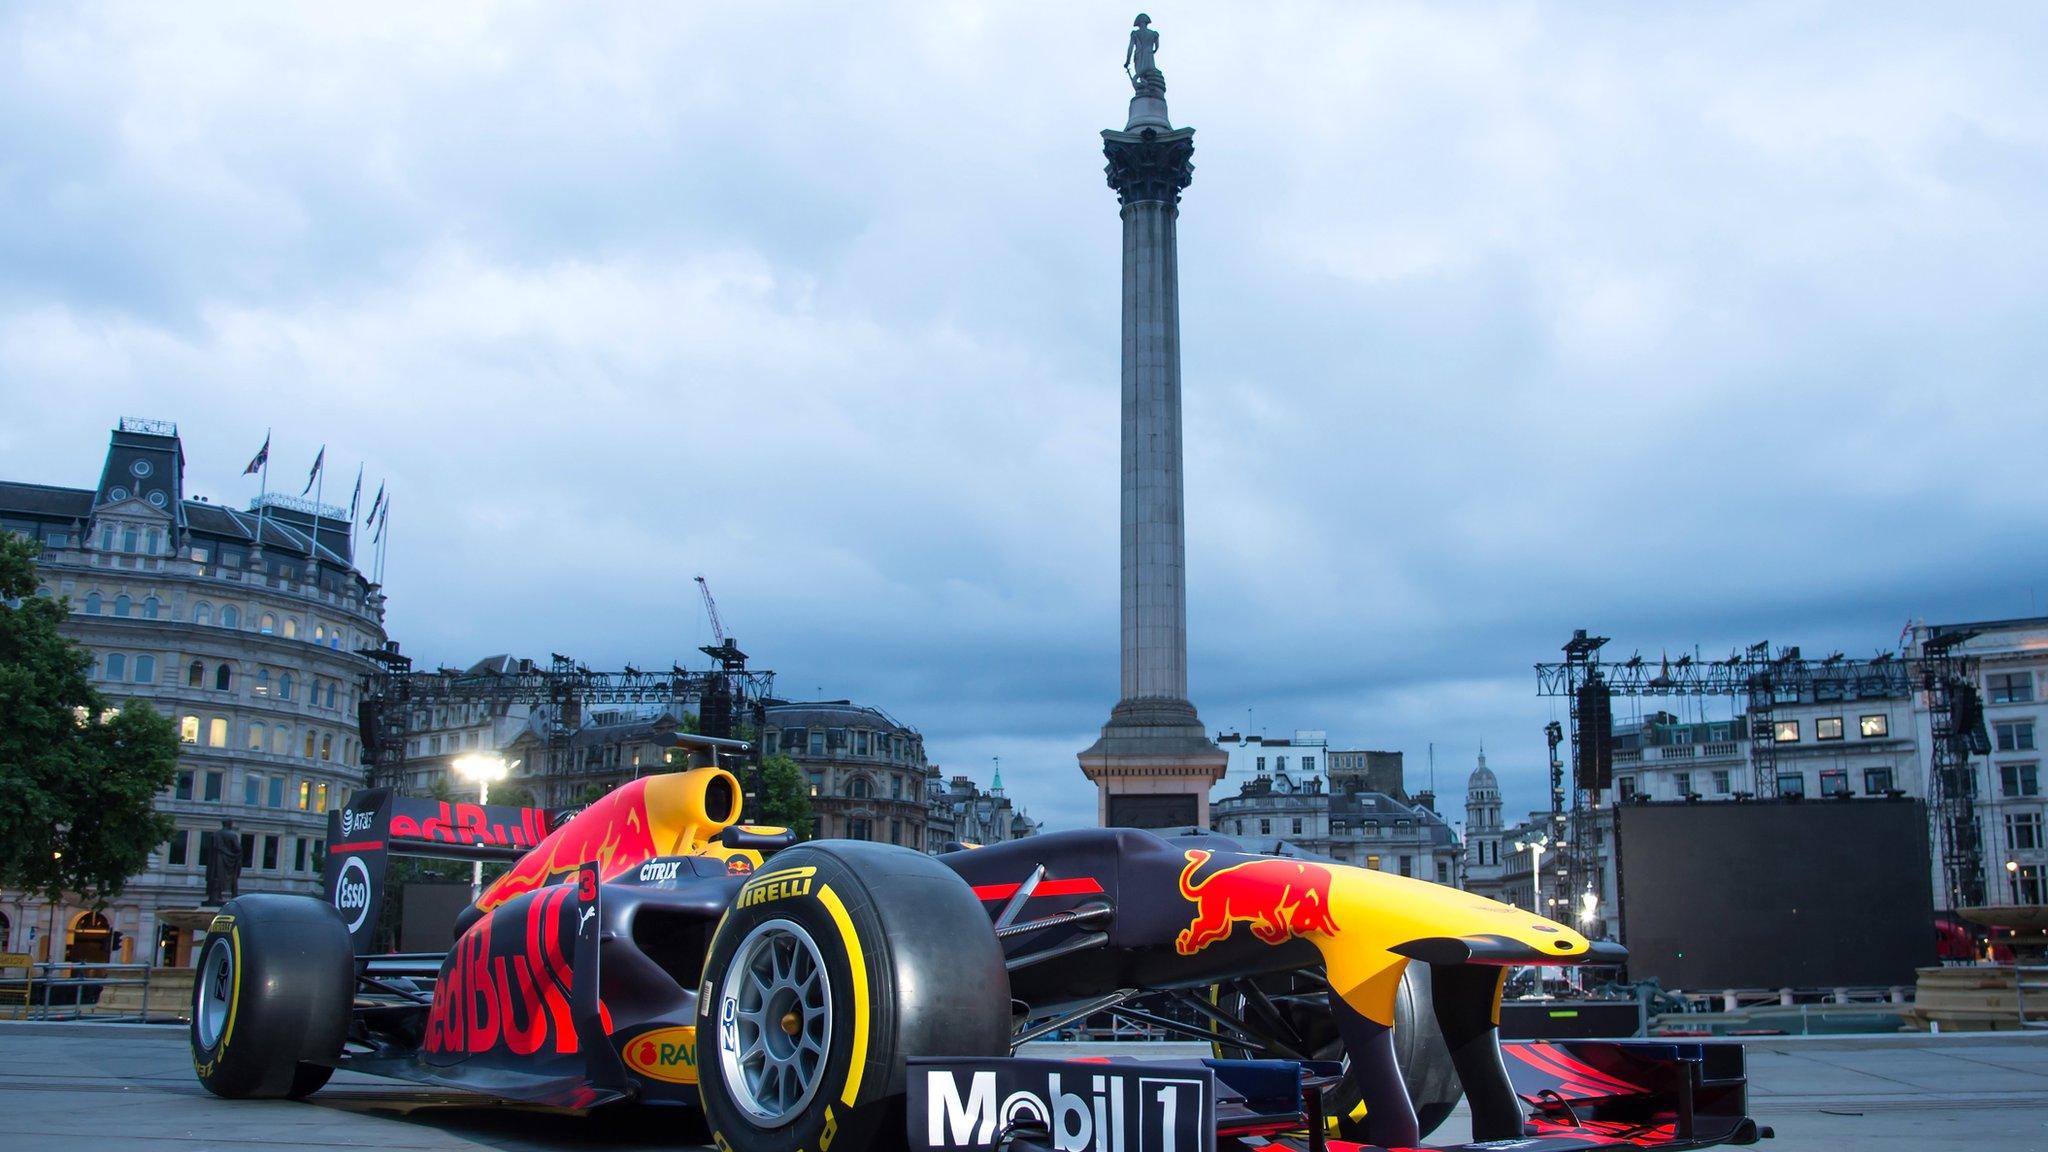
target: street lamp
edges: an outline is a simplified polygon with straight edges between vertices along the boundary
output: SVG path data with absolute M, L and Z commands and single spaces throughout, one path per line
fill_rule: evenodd
M 488 805 L 488 787 L 491 782 L 504 780 L 509 772 L 509 763 L 501 756 L 489 753 L 472 753 L 455 758 L 451 767 L 459 778 L 479 785 L 479 805 Z M 480 898 L 482 885 L 482 859 L 473 862 L 472 899 L 473 904 Z
M 1542 854 L 1550 845 L 1550 840 L 1542 835 L 1531 840 L 1522 842 L 1519 847 L 1530 852 L 1532 888 L 1532 911 L 1540 916 L 1543 912 L 1540 891 L 1540 863 Z
M 1580 918 L 1581 922 L 1590 925 L 1598 919 L 1598 911 L 1599 897 L 1589 886 L 1586 891 L 1581 894 L 1581 901 Z

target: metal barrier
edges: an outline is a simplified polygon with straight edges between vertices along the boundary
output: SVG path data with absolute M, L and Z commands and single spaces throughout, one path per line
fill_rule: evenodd
M 189 1019 L 194 970 L 136 963 L 44 962 L 26 966 L 27 974 L 19 978 L 7 979 L 8 966 L 0 961 L 0 1005 L 11 1003 L 29 1019 L 54 1021 L 88 1019 L 110 1022 L 169 1022 Z

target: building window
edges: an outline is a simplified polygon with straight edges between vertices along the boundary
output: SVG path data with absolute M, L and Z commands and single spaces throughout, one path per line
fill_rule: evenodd
M 118 617 L 129 617 L 132 610 L 132 600 L 125 594 L 120 594 L 115 598 L 114 607 L 114 615 Z
M 266 725 L 260 722 L 252 722 L 248 728 L 247 748 L 252 751 L 262 751 L 265 746 L 266 738 Z
M 1801 738 L 1799 720 L 1782 720 L 1775 722 L 1773 728 L 1775 743 L 1798 743 Z
M 199 740 L 200 728 L 199 718 L 194 715 L 186 715 L 181 718 L 180 725 L 180 734 L 181 742 L 188 744 L 197 744 Z
M 248 806 L 256 806 L 262 794 L 264 777 L 260 774 L 252 772 L 245 777 L 244 797 L 243 803 Z
M 1261 818 L 1259 822 L 1259 832 L 1261 836 L 1271 835 L 1271 823 L 1270 818 Z
M 294 683 L 292 675 L 288 672 L 280 673 L 279 681 L 278 696 L 280 700 L 288 702 L 292 700 L 294 692 Z
M 1291 822 L 1291 834 L 1296 835 L 1301 835 L 1303 831 L 1303 822 L 1301 817 L 1294 817 Z
M 1636 778 L 1632 776 L 1622 776 L 1617 779 L 1617 793 L 1620 798 L 1627 799 L 1636 794 Z
M 1815 719 L 1815 740 L 1841 740 L 1844 734 L 1843 721 L 1840 717 L 1824 717 Z
M 132 553 L 140 551 L 140 539 L 139 532 L 133 527 L 122 530 L 122 551 Z M 125 499 L 127 494 L 124 488 L 116 487 L 109 492 L 116 501 Z
M 280 724 L 272 730 L 271 745 L 271 752 L 276 755 L 282 755 L 286 753 L 289 740 L 288 726 Z
M 272 680 L 270 672 L 267 668 L 259 668 L 252 687 L 252 694 L 257 697 L 267 697 L 271 694 Z
M 862 757 L 869 756 L 870 742 L 870 733 L 866 730 L 857 730 L 854 734 L 854 754 Z
M 1276 757 L 1275 768 L 1276 772 L 1283 773 L 1287 771 L 1287 757 L 1283 755 Z
M 194 659 L 188 667 L 187 674 L 187 685 L 191 687 L 204 687 L 204 667 L 202 662 Z
M 104 664 L 103 678 L 110 680 L 125 680 L 127 675 L 127 663 L 126 656 L 121 653 L 110 653 L 105 657 Z
M 1313 772 L 1315 769 L 1315 757 L 1311 756 L 1303 756 L 1301 760 L 1301 771 L 1305 773 Z
M 1986 675 L 1987 694 L 1990 702 L 1996 704 L 2029 702 L 2034 699 L 2032 672 L 2013 672 Z
M 1266 758 L 1262 756 L 1256 758 L 1256 770 L 1263 774 L 1266 770 L 1267 765 Z M 98 611 L 95 607 L 94 611 Z
M 1861 737 L 1866 739 L 1883 738 L 1888 735 L 1888 717 L 1883 714 L 1872 714 L 1859 717 L 1859 724 Z
M 867 818 L 850 818 L 847 822 L 848 830 L 847 834 L 849 839 L 864 840 L 871 840 L 870 823 Z
M 1448 862 L 1440 860 L 1436 862 L 1436 882 L 1439 884 L 1449 884 Z
M 1804 797 L 1806 793 L 1805 779 L 1802 773 L 1779 774 L 1777 778 L 1778 793 L 1781 797 Z
M 1412 868 L 1412 857 L 1406 854 L 1398 856 L 1398 868 L 1400 876 L 1409 877 L 1413 875 Z
M 332 734 L 322 734 L 320 742 L 320 759 L 325 760 L 332 760 Z
M 261 867 L 266 870 L 277 870 L 279 854 L 279 837 L 275 835 L 264 835 L 263 840 L 262 862 Z
M 225 691 L 231 690 L 232 685 L 232 671 L 230 666 L 224 663 L 216 669 L 214 681 L 214 690 Z
M 220 625 L 227 628 L 237 628 L 239 624 L 239 611 L 234 605 L 225 605 L 220 612 Z
M 1824 796 L 1850 795 L 1847 769 L 1823 769 L 1819 775 L 1820 794 Z
M 336 701 L 336 682 L 330 680 L 327 685 L 325 699 L 325 706 L 331 709 L 335 707 Z M 476 734 L 472 733 L 472 745 L 474 745 L 475 735 Z
M 2033 763 L 2009 763 L 2000 765 L 2002 793 L 2005 797 L 2035 796 L 2039 794 L 2037 765 Z
M 809 732 L 808 753 L 814 756 L 823 756 L 825 748 L 825 733 L 822 729 Z
M 1679 798 L 1683 799 L 1692 793 L 1690 772 L 1679 772 L 1674 774 L 1674 782 Z
M 901 844 L 901 838 L 902 832 L 900 819 L 892 819 L 890 822 L 890 844 Z
M 891 775 L 891 794 L 893 799 L 901 799 L 903 794 L 903 778 L 899 775 Z
M 203 793 L 203 800 L 211 802 L 217 802 L 223 799 L 224 793 L 225 772 L 218 770 L 210 770 L 205 775 Z
M 102 611 L 102 596 L 96 591 L 88 594 L 85 599 L 85 610 L 87 614 L 99 615 Z
M 1731 789 L 1731 778 L 1730 771 L 1725 769 L 1712 770 L 1712 781 L 1714 793 L 1718 795 L 1728 795 Z
M 156 678 L 155 658 L 147 653 L 135 656 L 133 678 L 134 682 L 147 684 L 155 682 Z
M 187 862 L 187 849 L 188 833 L 182 829 L 173 833 L 166 847 L 166 864 L 173 867 L 184 866 Z
M 285 639 L 297 639 L 298 627 L 296 618 L 287 616 L 283 619 L 282 634 Z
M 181 800 L 191 800 L 193 796 L 194 774 L 192 770 L 179 770 L 176 776 L 174 787 L 174 798 Z
M 284 805 L 284 792 L 286 781 L 282 775 L 271 777 L 268 782 L 266 800 L 269 807 L 281 809 Z
M 315 756 L 316 740 L 316 734 L 310 730 L 305 733 L 303 748 L 303 755 L 305 759 L 311 760 Z M 434 751 L 438 752 L 439 737 L 434 737 Z
M 228 722 L 225 718 L 213 717 L 208 720 L 208 734 L 207 743 L 209 747 L 222 748 L 227 747 L 228 737 Z
M 1893 788 L 1893 776 L 1891 767 L 1874 767 L 1863 770 L 1864 789 L 1865 795 L 1881 795 Z
M 856 776 L 850 781 L 848 795 L 854 799 L 870 799 L 872 789 L 870 781 L 865 776 Z
M 308 841 L 302 837 L 297 837 L 293 839 L 295 845 L 293 870 L 297 872 L 303 872 L 307 870 L 308 856 Z
M 2025 905 L 2037 905 L 2043 903 L 2044 885 L 2044 866 L 2034 864 L 2020 866 L 2014 873 L 2015 902 Z
M 212 611 L 210 605 L 204 602 L 199 602 L 194 609 L 193 620 L 195 624 L 204 625 L 210 625 L 212 621 Z
M 2004 722 L 1995 724 L 1996 750 L 2002 752 L 2035 750 L 2034 724 L 2030 722 Z
M 2006 815 L 2005 822 L 2009 850 L 2036 850 L 2043 847 L 2043 826 L 2041 812 L 2026 812 Z
M 270 613 L 264 613 L 260 618 L 259 632 L 266 635 L 274 634 L 276 626 L 276 617 Z

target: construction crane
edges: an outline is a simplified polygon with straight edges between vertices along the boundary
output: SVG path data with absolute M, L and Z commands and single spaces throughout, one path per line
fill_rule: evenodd
M 713 595 L 704 576 L 700 574 L 694 577 L 694 581 L 699 587 L 706 612 L 717 645 L 725 645 L 726 637 Z

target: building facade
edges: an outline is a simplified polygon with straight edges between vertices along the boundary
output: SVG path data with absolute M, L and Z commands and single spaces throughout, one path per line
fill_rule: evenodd
M 1272 851 L 1279 842 L 1341 862 L 1448 884 L 1456 883 L 1459 851 L 1456 832 L 1424 797 L 1410 797 L 1402 777 L 1400 753 L 1344 751 L 1345 766 L 1326 778 L 1315 770 L 1333 762 L 1320 732 L 1298 734 L 1294 740 L 1266 741 L 1259 738 L 1219 738 L 1219 746 L 1235 758 L 1243 758 L 1252 773 L 1233 794 L 1211 799 L 1211 830 L 1236 838 L 1254 850 Z
M 54 960 L 190 962 L 191 934 L 159 920 L 160 911 L 199 907 L 212 839 L 230 821 L 244 851 L 240 890 L 317 893 L 328 809 L 342 804 L 363 779 L 354 708 L 361 679 L 375 664 L 360 652 L 384 647 L 384 595 L 353 563 L 349 512 L 273 495 L 240 511 L 185 494 L 183 447 L 174 424 L 124 418 L 113 433 L 95 488 L 73 488 L 21 482 L 0 483 L 0 527 L 40 541 L 38 594 L 65 598 L 72 612 L 64 631 L 93 654 L 96 685 L 115 702 L 142 701 L 175 720 L 182 745 L 176 781 L 157 801 L 176 829 L 108 908 L 96 913 L 77 900 L 51 904 L 22 892 L 0 892 L 0 946 Z
M 938 772 L 927 762 L 921 735 L 877 709 L 840 701 L 804 703 L 776 702 L 765 706 L 763 755 L 787 754 L 805 773 L 811 788 L 815 837 L 869 840 L 929 850 L 929 792 Z
M 957 774 L 943 780 L 935 776 L 930 783 L 926 850 L 933 853 L 944 851 L 948 843 L 987 845 L 1035 835 L 1039 827 L 1005 795 L 998 769 L 988 790 L 984 790 L 968 776 Z
M 1957 654 L 1978 660 L 1976 683 L 1981 697 L 1990 754 L 1969 759 L 1978 841 L 1982 846 L 1986 904 L 2048 904 L 2048 839 L 2044 839 L 2044 806 L 2038 737 L 2048 720 L 2044 689 L 2048 689 L 2048 616 L 1913 627 L 1908 653 L 1918 656 L 1931 636 L 1972 633 L 1955 647 Z M 1934 741 L 1926 696 L 1917 697 L 1914 722 L 1920 779 L 1929 779 Z M 1938 909 L 1949 906 L 1938 828 L 1931 847 Z

